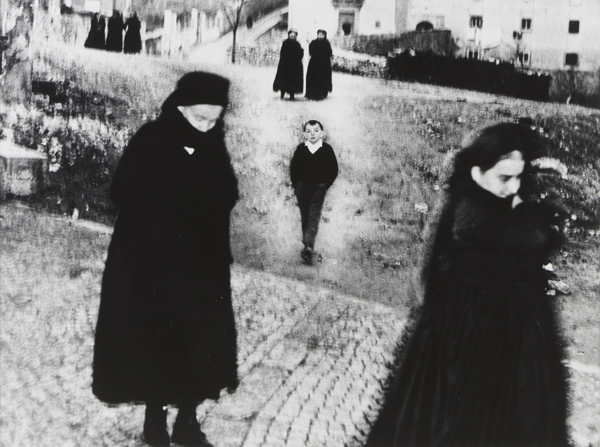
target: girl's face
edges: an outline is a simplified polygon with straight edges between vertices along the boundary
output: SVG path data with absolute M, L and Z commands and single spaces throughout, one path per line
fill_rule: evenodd
M 190 124 L 196 129 L 201 132 L 207 132 L 215 126 L 217 121 L 221 116 L 223 112 L 223 107 L 218 105 L 206 104 L 194 104 L 196 105 L 184 106 L 178 106 L 177 108 Z
M 501 198 L 506 198 L 514 195 L 518 193 L 521 183 L 521 178 L 525 165 L 521 152 L 517 151 L 513 151 L 504 158 L 500 160 L 492 167 L 484 172 L 479 166 L 474 166 L 471 171 L 472 178 L 482 188 Z

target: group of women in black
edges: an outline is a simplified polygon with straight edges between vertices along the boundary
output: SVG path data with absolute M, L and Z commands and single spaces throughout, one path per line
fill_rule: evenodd
M 141 23 L 135 12 L 124 23 L 121 13 L 115 9 L 112 16 L 108 19 L 108 26 L 104 17 L 96 13 L 92 16 L 89 34 L 84 44 L 85 48 L 100 49 L 115 52 L 123 52 L 133 54 L 139 53 L 142 49 L 141 34 Z M 125 38 L 122 37 L 125 30 Z
M 333 55 L 331 46 L 325 30 L 318 30 L 316 39 L 309 44 L 309 52 L 310 58 L 306 75 L 306 99 L 319 100 L 325 99 L 332 90 L 332 72 L 331 59 Z M 304 50 L 297 40 L 298 32 L 292 29 L 288 33 L 288 38 L 283 42 L 280 52 L 280 58 L 273 87 L 274 92 L 279 90 L 282 100 L 287 92 L 293 101 L 296 94 L 301 94 L 304 90 L 304 73 L 303 64 Z
M 536 202 L 530 174 L 536 144 L 529 128 L 515 123 L 501 123 L 483 130 L 477 138 L 456 154 L 441 209 L 431 228 L 422 270 L 423 298 L 413 311 L 415 324 L 398 343 L 395 364 L 386 383 L 381 411 L 367 439 L 368 447 L 482 447 L 567 446 L 565 378 L 553 305 L 545 290 L 547 284 L 542 267 L 559 240 L 549 223 L 553 213 Z M 145 403 L 144 441 L 151 446 L 167 446 L 172 442 L 188 446 L 210 446 L 196 418 L 196 406 L 205 399 L 218 399 L 222 389 L 234 390 L 238 385 L 236 331 L 231 300 L 229 218 L 238 197 L 237 182 L 224 141 L 223 115 L 228 103 L 229 81 L 212 73 L 192 72 L 180 79 L 174 92 L 165 100 L 159 119 L 143 126 L 132 138 L 120 161 L 111 188 L 111 197 L 120 209 L 106 262 L 94 353 L 93 391 L 104 403 Z M 166 420 L 168 404 L 179 408 L 172 434 L 168 434 Z

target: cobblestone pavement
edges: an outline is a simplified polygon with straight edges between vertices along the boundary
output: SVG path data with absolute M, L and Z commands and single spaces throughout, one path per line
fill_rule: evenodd
M 224 393 L 218 401 L 207 401 L 198 407 L 198 416 L 209 439 L 216 447 L 360 446 L 377 411 L 381 388 L 393 347 L 405 324 L 400 312 L 383 305 L 361 301 L 299 281 L 234 265 L 232 269 L 233 297 L 238 329 L 240 386 L 234 394 Z M 139 405 L 108 406 L 98 401 L 91 393 L 91 366 L 94 330 L 99 302 L 100 282 L 111 228 L 79 221 L 76 225 L 67 219 L 21 208 L 10 208 L 0 205 L 0 398 L 0 447 L 145 447 L 141 437 L 144 407 Z M 582 364 L 572 360 L 568 364 L 571 370 L 572 412 L 569 423 L 574 444 L 579 447 L 600 446 L 597 414 L 585 409 L 600 402 L 600 367 Z M 169 411 L 169 426 L 173 424 L 176 411 Z
M 235 393 L 222 395 L 218 402 L 208 400 L 198 408 L 198 416 L 209 439 L 216 447 L 341 446 L 360 445 L 368 430 L 368 419 L 375 417 L 381 381 L 386 375 L 386 363 L 404 323 L 394 309 L 383 305 L 364 302 L 294 280 L 233 265 L 232 271 L 233 298 L 238 328 L 240 386 Z M 11 210 L 1 207 L 2 252 L 10 256 L 1 258 L 0 329 L 0 447 L 85 446 L 142 446 L 143 406 L 127 405 L 109 407 L 99 402 L 91 393 L 91 363 L 104 255 L 111 231 L 95 224 L 92 230 L 73 225 L 65 218 L 35 213 L 26 209 Z M 29 239 L 18 238 L 10 231 L 22 225 L 28 226 Z M 168 423 L 172 426 L 176 411 L 170 411 Z

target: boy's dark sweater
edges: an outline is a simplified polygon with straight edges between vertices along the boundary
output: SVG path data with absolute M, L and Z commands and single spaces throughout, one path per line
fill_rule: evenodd
M 334 152 L 331 146 L 323 141 L 322 147 L 312 154 L 304 143 L 300 144 L 296 149 L 290 165 L 290 171 L 292 184 L 295 185 L 298 180 L 308 183 L 324 183 L 329 187 L 333 184 L 338 174 L 338 163 Z

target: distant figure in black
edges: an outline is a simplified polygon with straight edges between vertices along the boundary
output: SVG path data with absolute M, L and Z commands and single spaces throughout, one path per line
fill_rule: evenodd
M 547 279 L 542 268 L 550 251 L 560 240 L 550 225 L 554 213 L 529 199 L 526 186 L 534 140 L 528 127 L 504 123 L 485 129 L 474 142 L 457 154 L 444 203 L 423 272 L 425 297 L 414 330 L 400 345 L 397 352 L 397 365 L 388 383 L 385 402 L 366 444 L 370 447 L 450 447 L 467 446 L 490 447 L 566 447 L 566 383 L 556 319 L 551 298 L 546 295 Z
M 283 42 L 280 53 L 280 58 L 276 75 L 273 85 L 273 91 L 280 91 L 281 98 L 283 99 L 286 91 L 293 101 L 296 93 L 302 93 L 304 80 L 302 59 L 303 61 L 304 51 L 297 39 L 298 32 L 292 29 L 288 31 L 288 38 Z
M 123 20 L 121 14 L 118 10 L 114 10 L 113 15 L 109 18 L 107 28 L 108 28 L 105 47 L 107 51 L 119 52 L 123 52 L 123 33 L 124 25 Z
M 99 16 L 99 13 L 94 13 L 91 20 L 90 30 L 87 38 L 84 44 L 85 48 L 100 49 L 105 49 L 105 20 L 103 16 Z
M 222 389 L 234 390 L 238 385 L 236 331 L 230 290 L 230 213 L 238 198 L 237 182 L 225 144 L 222 117 L 228 103 L 229 80 L 211 73 L 193 72 L 181 77 L 175 91 L 165 100 L 159 120 L 144 125 L 132 138 L 119 161 L 111 187 L 111 198 L 119 210 L 104 272 L 95 342 L 92 386 L 94 394 L 108 404 L 143 403 L 146 407 L 143 435 L 146 443 L 152 446 L 168 446 L 171 442 L 186 446 L 210 446 L 196 418 L 196 406 L 206 399 L 218 399 Z M 167 430 L 167 404 L 179 407 L 171 438 Z
M 324 131 L 323 126 L 319 121 L 311 120 L 303 125 L 305 142 L 296 147 L 290 165 L 290 176 L 301 214 L 302 241 L 304 246 L 300 256 L 304 262 L 310 265 L 315 261 L 321 261 L 321 255 L 314 251 L 315 242 L 321 217 L 321 213 L 327 191 L 338 177 L 338 165 L 336 156 L 331 146 L 323 141 Z
M 127 19 L 124 26 L 126 30 L 125 34 L 124 43 L 124 52 L 132 54 L 140 53 L 142 49 L 141 35 L 140 33 L 141 27 L 141 23 L 135 11 L 132 16 Z
M 317 39 L 313 40 L 309 45 L 309 50 L 310 60 L 308 66 L 306 80 L 306 98 L 310 99 L 319 100 L 326 98 L 332 90 L 332 72 L 331 59 L 333 55 L 331 45 L 327 38 L 327 33 L 323 30 L 318 30 L 317 35 Z

